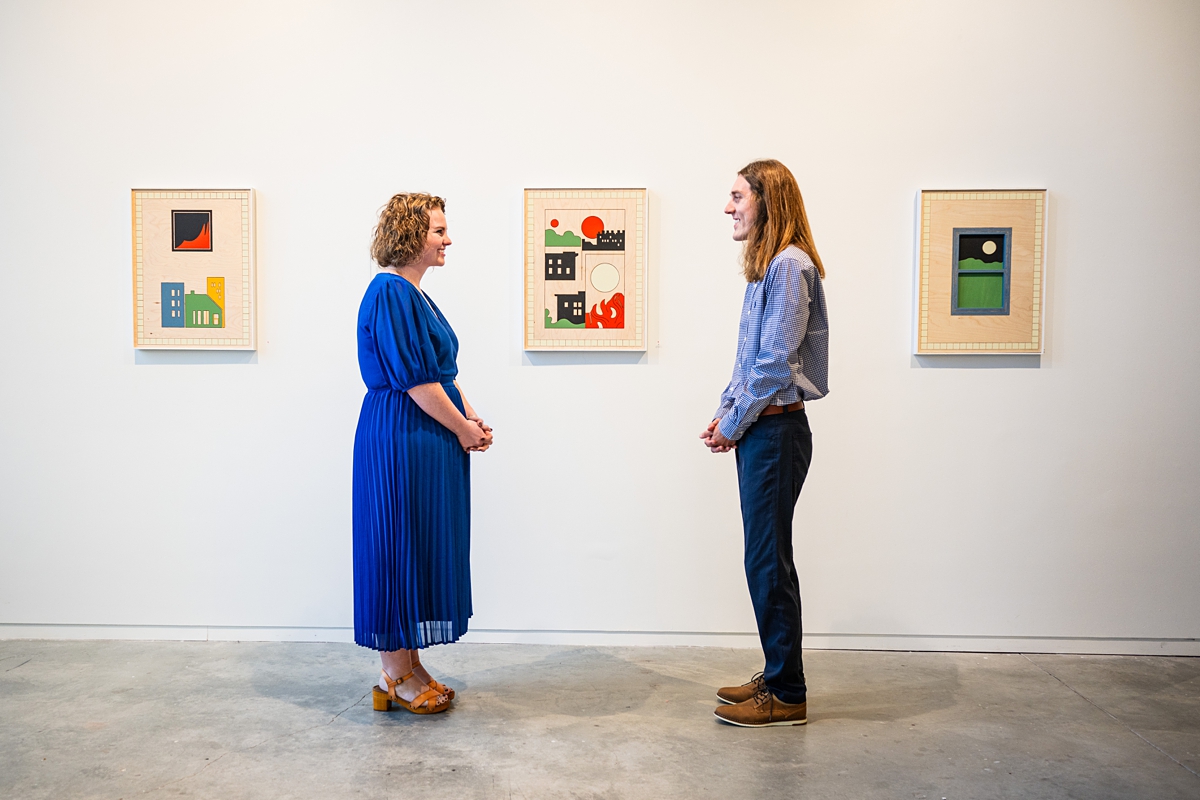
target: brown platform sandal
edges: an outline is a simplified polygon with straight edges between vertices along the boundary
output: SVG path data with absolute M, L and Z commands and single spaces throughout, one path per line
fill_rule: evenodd
M 455 697 L 455 690 L 452 688 L 432 678 L 432 675 L 426 683 L 431 688 L 436 690 L 441 694 L 445 694 L 452 701 Z M 414 654 L 412 662 L 413 668 L 421 665 L 418 655 Z
M 380 673 L 387 687 L 387 691 L 382 690 L 378 685 L 373 686 L 373 707 L 375 711 L 392 711 L 393 704 L 416 714 L 430 714 L 443 712 L 450 707 L 449 699 L 443 694 L 432 688 L 427 690 L 416 697 L 411 701 L 405 700 L 396 693 L 396 687 L 414 676 L 415 672 L 411 671 L 399 679 L 393 680 L 384 672 Z M 446 698 L 439 702 L 439 698 Z

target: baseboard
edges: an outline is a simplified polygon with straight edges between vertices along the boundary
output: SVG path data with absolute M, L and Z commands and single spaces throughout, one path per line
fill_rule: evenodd
M 995 652 L 1183 656 L 1200 656 L 1200 638 L 1085 637 L 805 633 L 804 649 L 957 652 Z M 353 631 L 351 627 L 147 625 L 0 623 L 0 639 L 217 641 L 312 642 L 353 643 Z M 481 629 L 472 629 L 461 641 L 479 643 L 599 646 L 677 646 L 755 648 L 760 646 L 755 632 L 635 631 Z
M 1200 656 L 1200 638 L 1006 636 L 859 634 L 806 634 L 804 638 L 804 649 L 910 651 L 1067 654 L 1100 655 Z
M 727 632 L 624 631 L 568 630 L 471 629 L 461 640 L 470 642 L 594 646 L 677 646 L 755 648 L 760 647 L 757 633 Z
M 353 643 L 353 629 L 348 627 L 253 626 L 153 625 L 86 624 L 0 623 L 0 639 L 122 640 L 145 641 L 251 641 L 278 642 L 330 642 Z

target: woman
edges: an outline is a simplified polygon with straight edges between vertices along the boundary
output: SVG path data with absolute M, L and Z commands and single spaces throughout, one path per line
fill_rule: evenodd
M 475 413 L 456 382 L 458 340 L 446 318 L 419 285 L 428 269 L 445 264 L 445 250 L 450 244 L 442 197 L 414 193 L 395 195 L 381 213 L 370 252 L 380 269 L 367 289 L 358 315 L 358 355 L 361 375 L 368 388 L 354 441 L 353 538 L 356 643 L 381 652 L 382 674 L 373 692 L 375 710 L 390 711 L 396 706 L 423 715 L 447 710 L 454 691 L 433 678 L 419 660 L 419 649 L 458 640 L 465 632 L 472 612 L 469 563 L 469 452 L 484 452 L 492 443 L 491 429 Z
M 753 161 L 737 174 L 725 212 L 734 219 L 733 240 L 744 242 L 742 271 L 747 281 L 732 380 L 722 394 L 719 408 L 701 438 L 714 453 L 735 449 L 745 544 L 745 569 L 765 658 L 765 669 L 744 685 L 721 688 L 716 695 L 725 704 L 714 712 L 719 720 L 749 728 L 806 723 L 806 690 L 801 653 L 802 634 L 800 588 L 793 555 L 792 526 L 795 507 L 811 461 L 812 439 L 804 404 L 827 395 L 828 327 L 822 280 L 825 271 L 816 250 L 798 185 L 789 169 L 777 160 Z

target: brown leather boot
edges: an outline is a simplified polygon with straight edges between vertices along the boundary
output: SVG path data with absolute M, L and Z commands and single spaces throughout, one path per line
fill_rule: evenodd
M 752 677 L 750 681 L 740 686 L 722 687 L 716 693 L 717 698 L 722 702 L 728 704 L 740 703 L 750 699 L 759 691 L 765 687 L 765 682 L 762 671 Z
M 807 723 L 806 702 L 795 704 L 783 703 L 764 687 L 751 698 L 737 704 L 722 706 L 715 709 L 714 714 L 721 721 L 738 726 L 756 728 L 761 727 L 802 725 Z

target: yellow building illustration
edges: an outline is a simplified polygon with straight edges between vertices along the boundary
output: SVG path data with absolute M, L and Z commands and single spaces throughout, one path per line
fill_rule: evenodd
M 207 277 L 207 294 L 220 308 L 223 312 L 225 309 L 225 299 L 224 295 L 225 281 L 224 277 Z

